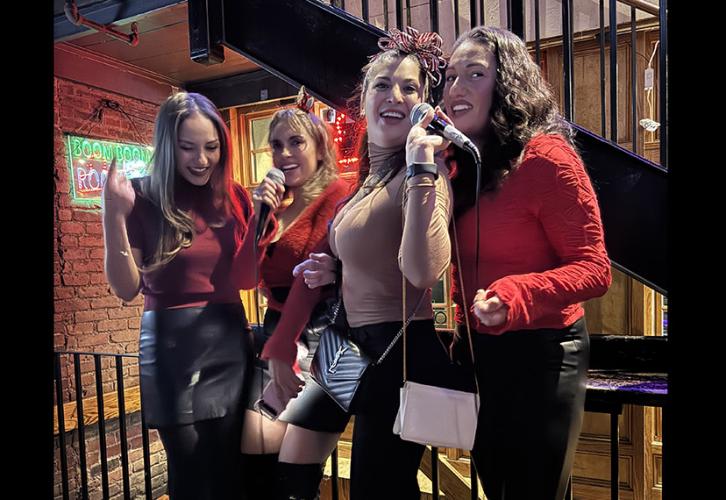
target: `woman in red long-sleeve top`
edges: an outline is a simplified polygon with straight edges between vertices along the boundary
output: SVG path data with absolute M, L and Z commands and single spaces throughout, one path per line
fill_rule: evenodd
M 452 151 L 447 161 L 456 172 L 454 180 L 455 220 L 461 263 L 453 278 L 458 323 L 463 334 L 466 313 L 471 325 L 481 399 L 477 436 L 472 455 L 488 499 L 561 500 L 565 492 L 583 417 L 589 342 L 581 302 L 605 294 L 611 282 L 610 263 L 607 255 L 597 199 L 582 161 L 575 150 L 571 126 L 558 115 L 556 102 L 522 41 L 511 33 L 498 28 L 478 27 L 462 35 L 455 43 L 447 71 L 443 98 L 446 111 L 456 127 L 476 143 L 483 159 L 481 182 L 477 191 L 475 165 L 460 151 Z M 459 342 L 464 360 L 468 359 L 467 342 Z M 474 196 L 480 197 L 477 215 Z M 476 245 L 477 222 L 481 241 Z
M 336 206 L 349 190 L 347 183 L 338 177 L 335 149 L 329 127 L 312 111 L 312 101 L 301 87 L 297 106 L 277 111 L 270 122 L 269 141 L 272 151 L 273 165 L 285 174 L 286 200 L 274 213 L 274 234 L 260 265 L 261 291 L 267 299 L 267 308 L 262 329 L 255 332 L 255 352 L 259 355 L 287 307 L 287 298 L 294 280 L 293 267 L 308 257 L 320 241 L 326 239 L 328 222 L 334 215 Z M 345 427 L 347 420 L 334 421 L 309 418 L 313 411 L 301 398 L 293 399 L 275 421 L 264 417 L 254 404 L 265 394 L 264 388 L 271 379 L 267 361 L 257 358 L 248 399 L 242 442 L 242 471 L 250 480 L 245 483 L 245 498 L 257 499 L 274 497 L 273 487 L 278 481 L 278 455 L 284 442 L 294 438 L 294 431 L 287 437 L 288 429 L 303 427 L 311 432 L 320 431 L 341 432 Z M 309 366 L 320 338 L 304 327 L 311 317 L 309 310 L 306 314 L 286 314 L 299 318 L 301 335 L 292 347 L 290 367 L 296 361 L 305 378 L 309 378 Z M 273 193 L 274 183 L 266 178 L 256 190 L 261 196 L 263 192 Z

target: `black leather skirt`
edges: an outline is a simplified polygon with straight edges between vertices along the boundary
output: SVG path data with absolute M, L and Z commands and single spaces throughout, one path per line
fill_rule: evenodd
M 284 411 L 279 416 L 279 420 L 291 424 L 310 430 L 334 433 L 344 431 L 350 417 L 338 406 L 310 376 L 310 366 L 319 342 L 319 335 L 315 324 L 308 324 L 302 333 L 298 343 L 298 350 L 306 354 L 298 356 L 298 364 L 305 382 L 304 390 L 295 398 L 291 399 Z M 254 404 L 261 396 L 263 389 L 271 379 L 267 361 L 256 357 L 253 372 L 250 377 L 250 389 L 247 399 L 247 409 L 254 410 Z M 268 308 L 265 315 L 263 327 L 254 330 L 255 349 L 258 356 L 261 352 L 267 339 L 271 336 L 282 313 Z M 317 310 L 312 313 L 313 318 L 320 316 Z
M 142 405 L 147 424 L 151 428 L 192 423 L 197 421 L 221 417 L 240 411 L 247 391 L 246 381 L 253 362 L 253 350 L 251 333 L 242 304 L 230 303 L 185 308 L 145 311 L 142 316 L 140 342 L 140 378 Z

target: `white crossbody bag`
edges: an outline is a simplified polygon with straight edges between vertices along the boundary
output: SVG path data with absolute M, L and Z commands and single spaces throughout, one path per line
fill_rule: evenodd
M 403 385 L 400 391 L 400 407 L 394 423 L 393 433 L 399 435 L 401 439 L 425 445 L 469 450 L 473 448 L 476 432 L 479 408 L 479 388 L 475 378 L 476 393 L 417 383 L 407 379 L 406 346 L 406 328 L 404 322 L 403 335 Z M 456 227 L 454 222 L 454 241 L 463 302 L 467 304 L 463 285 Z M 468 314 L 464 314 L 469 347 L 474 368 L 474 355 Z M 405 276 L 403 282 L 403 303 L 405 308 L 406 298 Z

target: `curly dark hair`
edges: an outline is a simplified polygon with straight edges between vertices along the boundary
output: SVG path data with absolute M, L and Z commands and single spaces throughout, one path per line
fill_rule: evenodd
M 461 35 L 452 47 L 452 54 L 462 43 L 470 41 L 481 44 L 491 50 L 496 59 L 496 80 L 487 130 L 482 153 L 482 171 L 480 192 L 493 192 L 497 190 L 508 173 L 517 166 L 518 160 L 526 144 L 536 134 L 560 134 L 574 147 L 574 129 L 561 116 L 550 86 L 543 77 L 540 69 L 530 55 L 524 42 L 510 31 L 490 26 L 479 26 Z M 447 152 L 447 162 L 451 170 L 457 172 L 451 183 L 455 193 L 455 213 L 473 205 L 475 194 L 471 188 L 476 182 L 473 162 L 467 153 L 451 148 Z

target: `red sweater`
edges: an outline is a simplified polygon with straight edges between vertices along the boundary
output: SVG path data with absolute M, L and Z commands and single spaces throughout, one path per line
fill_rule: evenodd
M 349 192 L 349 185 L 340 178 L 330 183 L 324 191 L 306 207 L 294 223 L 285 231 L 280 239 L 269 246 L 261 267 L 262 289 L 268 300 L 268 307 L 278 311 L 282 311 L 284 304 L 277 302 L 270 293 L 270 288 L 281 287 L 291 287 L 294 280 L 292 271 L 295 266 L 308 258 L 309 254 L 320 241 L 326 238 L 328 229 L 328 222 L 333 218 L 337 204 Z
M 251 197 L 243 187 L 234 183 L 232 195 L 241 206 L 245 219 L 242 223 L 231 216 L 223 227 L 208 227 L 206 215 L 211 205 L 208 187 L 195 187 L 183 180 L 175 191 L 175 202 L 179 208 L 192 214 L 196 230 L 190 247 L 181 249 L 171 261 L 157 270 L 142 274 L 141 292 L 144 296 L 144 310 L 200 306 L 212 303 L 240 303 L 239 289 L 255 288 L 255 256 L 261 257 L 265 247 L 276 230 L 276 224 L 269 225 L 266 234 L 255 249 L 254 239 L 256 219 L 253 215 Z M 139 249 L 146 260 L 153 252 L 160 236 L 158 224 L 160 209 L 137 191 L 135 204 L 127 220 L 127 231 L 131 247 Z M 235 236 L 238 231 L 243 241 L 237 242 Z
M 567 327 L 585 314 L 580 302 L 605 294 L 611 283 L 610 263 L 605 247 L 600 212 L 595 194 L 581 159 L 567 142 L 559 135 L 537 135 L 526 145 L 521 164 L 506 178 L 497 193 L 481 195 L 479 204 L 480 244 L 479 255 L 475 255 L 475 233 L 476 215 L 473 207 L 459 216 L 456 221 L 466 296 L 466 311 L 470 310 L 477 288 L 492 290 L 509 308 L 505 323 L 496 327 L 486 327 L 470 312 L 470 323 L 480 333 L 498 334 L 513 330 Z M 453 273 L 452 294 L 457 306 L 457 323 L 464 324 L 457 269 Z M 475 276 L 475 259 L 479 259 L 479 276 Z

